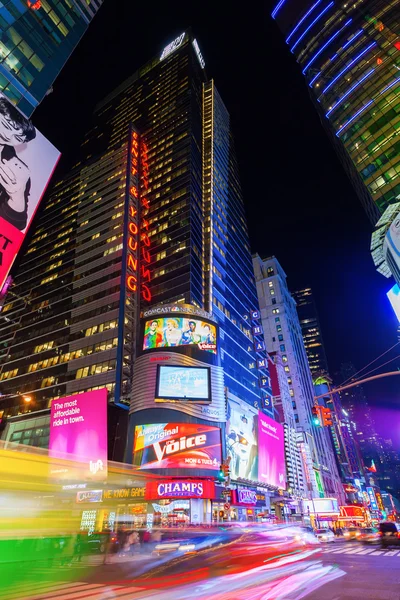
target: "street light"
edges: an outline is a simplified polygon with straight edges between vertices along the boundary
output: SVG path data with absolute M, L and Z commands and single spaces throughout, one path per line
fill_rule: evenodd
M 28 395 L 24 395 L 22 396 L 24 401 L 24 402 L 29 403 L 32 401 L 32 397 Z

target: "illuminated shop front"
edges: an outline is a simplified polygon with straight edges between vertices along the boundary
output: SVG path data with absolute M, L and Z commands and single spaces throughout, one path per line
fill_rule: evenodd
M 260 490 L 255 488 L 230 486 L 231 488 L 216 487 L 216 494 L 217 498 L 212 504 L 212 516 L 213 522 L 229 521 L 252 522 L 259 522 L 268 520 L 270 517 L 270 498 L 267 490 Z

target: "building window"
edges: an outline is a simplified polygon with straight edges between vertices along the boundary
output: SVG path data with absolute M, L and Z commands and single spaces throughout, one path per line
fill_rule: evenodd
M 272 304 L 276 304 L 277 300 L 276 302 L 276 298 L 272 298 Z
M 275 317 L 275 322 L 280 322 L 280 317 Z
M 282 355 L 282 360 L 283 362 L 287 362 L 288 361 L 287 356 L 288 355 Z
M 273 267 L 268 267 L 267 270 L 267 276 L 270 277 L 274 275 L 274 271 Z
M 280 324 L 276 326 L 276 329 L 278 332 L 282 331 L 282 327 Z
M 273 282 L 271 281 L 268 282 L 269 287 L 273 287 Z
M 299 423 L 299 418 L 297 414 L 294 415 L 295 419 L 295 423 Z
M 270 294 L 273 295 L 275 294 L 275 292 L 273 288 L 270 289 Z
M 290 396 L 292 396 L 293 398 L 294 394 L 294 390 L 292 389 L 289 390 Z
M 278 340 L 280 341 L 284 341 L 282 340 L 284 339 L 282 334 L 279 334 L 278 336 Z
M 272 310 L 273 315 L 274 314 L 278 314 L 280 313 L 280 309 L 278 308 L 276 308 Z
M 281 352 L 285 352 L 285 345 L 283 344 L 280 345 L 280 350 Z
M 285 366 L 284 368 L 285 372 L 289 373 L 290 369 L 289 370 L 289 366 Z

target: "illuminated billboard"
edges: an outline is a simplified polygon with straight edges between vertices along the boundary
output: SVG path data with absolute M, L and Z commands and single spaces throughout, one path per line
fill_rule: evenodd
M 107 388 L 101 389 L 54 400 L 51 405 L 50 426 L 50 440 L 49 444 L 50 456 L 87 464 L 87 476 L 97 480 L 107 479 Z
M 400 287 L 396 284 L 387 292 L 387 296 L 391 304 L 397 318 L 400 324 Z
M 139 425 L 135 427 L 133 464 L 141 469 L 177 468 L 192 469 L 218 470 L 221 463 L 221 437 L 220 428 L 192 423 L 163 423 L 161 424 L 151 424 Z
M 233 401 L 229 398 L 228 405 L 228 417 L 226 425 L 226 443 L 227 453 L 231 460 L 230 467 L 231 477 L 234 479 L 240 478 L 251 479 L 257 482 L 258 478 L 258 411 L 246 403 L 241 401 Z
M 210 369 L 207 367 L 198 367 L 182 366 L 158 365 L 156 391 L 156 399 L 192 401 L 207 402 L 211 402 L 210 377 Z
M 258 444 L 259 448 L 258 452 L 259 456 L 258 461 L 258 480 L 280 488 L 286 488 L 286 472 L 284 448 L 284 430 L 282 425 L 260 412 L 258 416 Z
M 215 354 L 217 350 L 216 341 L 216 327 L 212 324 L 198 319 L 173 316 L 169 317 L 154 318 L 145 322 L 143 345 L 143 350 L 147 350 L 157 348 L 161 348 L 183 346 L 191 346 L 196 345 L 199 349 L 214 353 Z
M 1 156 L 0 165 L 0 291 L 19 250 L 45 190 L 60 156 L 58 151 L 33 125 L 19 110 L 14 107 L 4 95 L 0 93 L 0 152 Z

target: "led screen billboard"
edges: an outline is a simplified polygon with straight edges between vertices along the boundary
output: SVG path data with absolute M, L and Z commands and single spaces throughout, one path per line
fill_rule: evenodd
M 143 345 L 143 350 L 159 348 L 182 346 L 196 346 L 200 349 L 206 351 L 211 352 L 215 354 L 217 350 L 216 341 L 216 328 L 213 324 L 194 318 L 185 318 L 176 316 L 155 318 L 145 322 Z
M 165 365 L 158 365 L 156 391 L 156 399 L 160 401 L 164 399 L 205 402 L 211 402 L 210 383 L 210 369 L 206 367 L 173 366 Z
M 20 248 L 50 178 L 60 156 L 58 151 L 8 99 L 0 92 L 0 250 L 0 291 Z
M 49 444 L 50 456 L 87 464 L 87 475 L 97 480 L 107 478 L 107 388 L 101 389 L 59 399 L 52 401 L 50 420 L 50 440 Z
M 258 481 L 258 411 L 244 402 L 235 402 L 230 399 L 228 402 L 228 417 L 226 425 L 226 442 L 227 454 L 231 458 L 230 467 L 231 476 L 233 479 L 242 478 Z
M 397 318 L 400 324 L 400 287 L 396 284 L 387 292 L 387 296 L 391 304 Z
M 221 437 L 220 428 L 192 423 L 162 423 L 160 424 L 151 424 L 139 425 L 135 427 L 133 464 L 141 469 L 177 468 L 192 469 L 218 470 L 221 463 Z
M 259 451 L 258 474 L 258 480 L 280 488 L 285 488 L 286 484 L 286 473 L 284 447 L 284 431 L 283 426 L 259 411 L 258 418 L 258 437 Z

